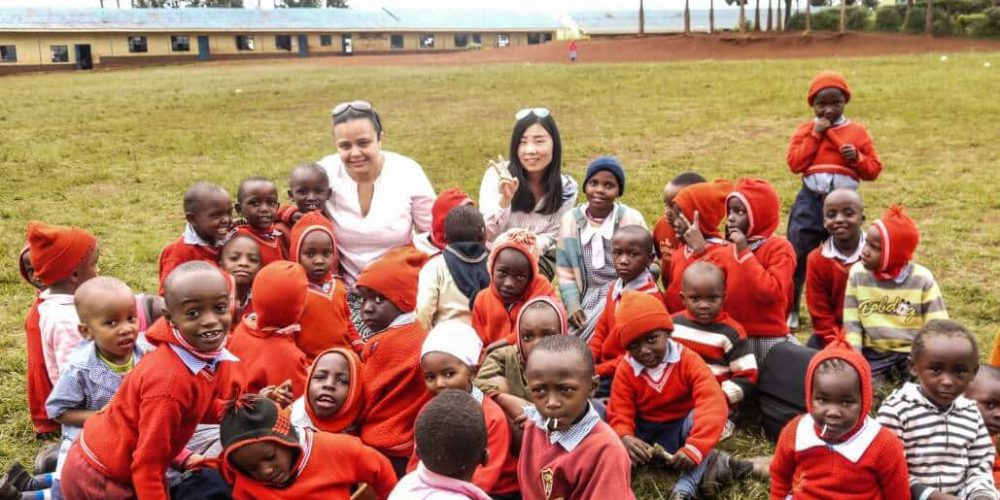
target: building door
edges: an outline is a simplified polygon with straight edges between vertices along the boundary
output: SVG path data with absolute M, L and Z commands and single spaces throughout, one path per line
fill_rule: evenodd
M 93 63 L 91 49 L 91 45 L 87 44 L 75 44 L 76 69 L 89 70 L 93 68 Z
M 300 57 L 307 57 L 309 52 L 308 47 L 308 35 L 298 35 L 298 49 Z
M 210 55 L 209 36 L 198 36 L 198 56 L 199 60 L 204 61 L 210 59 Z
M 343 50 L 343 55 L 351 55 L 353 51 L 352 43 L 352 39 L 350 34 L 346 34 L 342 36 Z

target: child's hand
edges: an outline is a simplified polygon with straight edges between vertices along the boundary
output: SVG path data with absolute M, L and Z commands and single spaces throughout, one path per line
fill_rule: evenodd
M 270 399 L 283 408 L 288 406 L 293 402 L 292 397 L 293 395 L 291 390 L 292 384 L 291 380 L 289 379 L 278 386 L 267 386 L 260 390 L 260 395 L 269 399 Z
M 183 467 L 186 470 L 188 470 L 201 467 L 202 463 L 206 461 L 207 457 L 200 454 L 193 453 L 184 460 Z
M 730 228 L 728 236 L 729 241 L 733 243 L 736 247 L 738 252 L 741 252 L 748 248 L 748 243 L 746 234 L 738 228 Z
M 692 470 L 697 466 L 685 453 L 679 452 L 674 455 L 674 459 L 673 466 L 678 469 L 683 471 L 687 471 Z
M 628 452 L 630 459 L 634 464 L 641 465 L 648 463 L 652 456 L 649 450 L 650 446 L 642 440 L 632 435 L 630 435 L 621 437 L 623 444 Z
M 687 229 L 681 237 L 688 246 L 696 253 L 701 252 L 705 247 L 705 240 L 700 230 L 700 215 L 697 209 L 694 213 L 694 221 L 688 221 L 683 213 L 678 213 L 678 216 L 687 224 Z
M 815 121 L 814 128 L 814 132 L 817 134 L 822 134 L 832 125 L 829 119 L 825 118 L 820 118 Z
M 571 328 L 575 329 L 579 329 L 586 321 L 586 314 L 581 308 L 568 317 L 568 322 Z
M 494 401 L 499 405 L 506 415 L 514 421 L 519 427 L 523 427 L 523 425 L 526 420 L 526 415 L 523 407 L 532 405 L 529 402 L 514 395 L 503 393 L 499 393 L 493 396 Z
M 848 162 L 852 163 L 857 161 L 858 157 L 858 152 L 855 146 L 851 144 L 845 144 L 841 146 L 840 151 L 844 159 Z

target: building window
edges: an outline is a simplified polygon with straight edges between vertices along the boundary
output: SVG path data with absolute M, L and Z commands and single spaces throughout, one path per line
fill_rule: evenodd
M 276 35 L 276 46 L 278 50 L 292 51 L 292 37 L 289 35 Z
M 54 45 L 50 46 L 51 54 L 51 62 L 56 63 L 62 63 L 69 62 L 68 46 L 64 45 Z
M 464 34 L 458 34 L 454 36 L 454 41 L 455 47 L 460 48 L 464 48 L 468 46 L 469 39 L 468 35 Z
M 147 37 L 143 36 L 128 36 L 129 53 L 144 53 L 148 52 L 147 45 Z
M 499 34 L 497 37 L 497 46 L 501 48 L 510 47 L 510 38 L 508 34 Z
M 404 36 L 400 34 L 391 35 L 391 50 L 400 50 L 404 49 Z
M 235 38 L 236 42 L 236 46 L 238 50 L 243 51 L 250 51 L 254 50 L 254 37 L 249 35 L 237 35 Z
M 528 45 L 533 45 L 542 43 L 541 42 L 541 34 L 539 33 L 528 33 L 527 37 L 527 41 Z
M 473 41 L 473 43 L 477 45 L 481 45 L 482 43 L 482 35 L 480 34 L 474 34 L 472 35 Z
M 0 45 L 0 62 L 6 63 L 9 62 L 17 62 L 17 54 L 15 45 Z
M 177 52 L 190 52 L 190 38 L 187 36 L 171 36 L 171 45 L 172 51 Z
M 553 38 L 553 34 L 550 32 L 548 32 L 543 34 L 543 42 L 551 42 Z
M 423 34 L 420 38 L 420 48 L 425 49 L 430 49 L 434 48 L 435 36 L 432 34 Z
M 332 36 L 330 35 L 321 35 L 320 38 L 320 42 L 321 46 L 331 46 L 332 44 Z

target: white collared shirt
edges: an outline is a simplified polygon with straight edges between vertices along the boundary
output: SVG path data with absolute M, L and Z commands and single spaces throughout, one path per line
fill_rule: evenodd
M 546 431 L 550 444 L 558 444 L 568 452 L 572 452 L 589 434 L 601 419 L 591 404 L 588 401 L 588 408 L 587 412 L 581 420 L 564 431 L 548 431 L 545 421 L 535 406 L 528 406 L 524 407 L 525 414 L 537 427 Z
M 880 424 L 869 416 L 865 415 L 861 429 L 845 441 L 838 443 L 830 443 L 820 438 L 816 433 L 815 428 L 816 424 L 811 415 L 807 413 L 800 420 L 796 429 L 795 451 L 799 452 L 816 447 L 826 447 L 842 456 L 853 463 L 857 463 L 877 436 L 881 428 Z
M 588 218 L 582 229 L 580 236 L 580 243 L 581 249 L 591 242 L 591 266 L 595 269 L 601 269 L 607 264 L 606 260 L 604 240 L 610 240 L 612 239 L 619 209 L 619 203 L 613 203 L 612 211 L 603 221 L 598 227 Z M 586 213 L 589 203 L 585 203 L 580 208 L 586 219 Z
M 821 255 L 826 258 L 837 260 L 843 264 L 848 265 L 852 265 L 860 260 L 862 251 L 866 242 L 866 233 L 862 230 L 859 240 L 858 245 L 852 254 L 846 255 L 839 250 L 835 245 L 832 237 L 825 240 L 821 247 Z

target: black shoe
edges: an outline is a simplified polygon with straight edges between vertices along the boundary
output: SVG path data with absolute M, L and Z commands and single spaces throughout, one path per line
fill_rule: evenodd
M 0 500 L 21 500 L 21 493 L 15 488 L 11 485 L 5 482 L 0 485 Z
M 727 484 L 733 480 L 734 476 L 731 462 L 732 458 L 729 454 L 719 451 L 713 451 L 706 460 L 708 460 L 701 483 L 701 489 L 707 496 L 712 497 L 718 495 L 722 488 Z
M 33 478 L 31 474 L 26 470 L 21 463 L 16 461 L 11 463 L 3 479 L 4 483 L 11 486 L 18 492 L 29 490 L 29 484 Z
M 57 465 L 59 451 L 61 444 L 61 440 L 48 445 L 37 454 L 34 461 L 34 470 L 36 474 L 54 473 Z
M 693 500 L 697 498 L 695 496 L 685 492 L 674 491 L 669 498 L 669 500 Z

